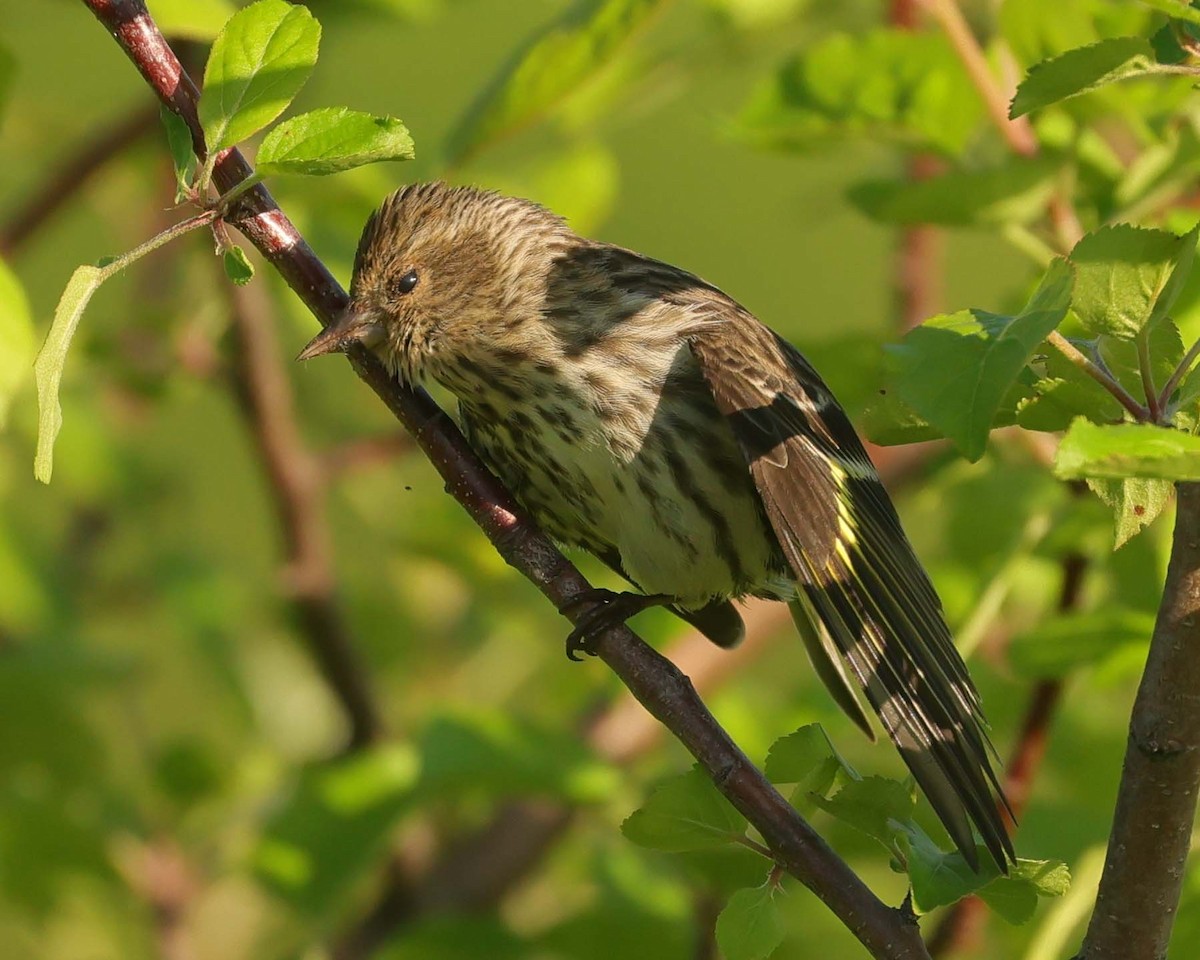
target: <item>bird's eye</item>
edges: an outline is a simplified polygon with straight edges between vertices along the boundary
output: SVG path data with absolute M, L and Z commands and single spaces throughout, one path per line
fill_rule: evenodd
M 406 273 L 397 281 L 395 287 L 397 293 L 406 294 L 410 292 L 416 287 L 419 278 L 418 274 L 415 270 L 411 270 Z

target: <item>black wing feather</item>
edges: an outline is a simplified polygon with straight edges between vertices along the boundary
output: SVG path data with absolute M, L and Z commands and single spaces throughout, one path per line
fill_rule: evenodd
M 729 321 L 700 327 L 690 342 L 692 353 L 745 454 L 768 519 L 806 599 L 842 656 L 964 857 L 977 867 L 973 823 L 995 863 L 1004 870 L 1015 853 L 997 807 L 997 798 L 1007 806 L 991 764 L 992 755 L 976 691 L 950 636 L 937 595 L 903 532 L 895 510 L 849 420 L 811 366 L 795 349 L 731 303 Z

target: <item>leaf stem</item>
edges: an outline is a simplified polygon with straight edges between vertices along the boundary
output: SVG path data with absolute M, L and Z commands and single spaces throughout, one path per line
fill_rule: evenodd
M 1053 331 L 1047 338 L 1047 342 L 1051 344 L 1071 362 L 1095 380 L 1103 387 L 1139 422 L 1145 422 L 1150 416 L 1149 410 L 1141 404 L 1113 377 L 1084 354 L 1057 331 Z
M 219 215 L 217 209 L 210 209 L 175 224 L 129 251 L 112 259 L 100 267 L 100 283 L 123 270 L 144 256 L 185 234 L 216 220 Z
M 733 838 L 735 842 L 747 848 L 773 862 L 777 859 L 774 853 L 766 846 L 750 838 L 743 833 Z
M 1192 346 L 1171 375 L 1158 397 L 1158 404 L 1161 411 L 1166 411 L 1171 397 L 1200 354 L 1200 340 L 1197 340 Z
M 1148 334 L 1144 331 L 1136 339 L 1139 368 L 1150 417 L 1155 422 L 1160 421 L 1161 411 L 1161 406 L 1157 389 L 1154 380 L 1150 354 Z

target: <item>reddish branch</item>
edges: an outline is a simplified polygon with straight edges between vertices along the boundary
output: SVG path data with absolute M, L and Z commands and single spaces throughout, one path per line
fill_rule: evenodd
M 717 723 L 683 674 L 624 626 L 607 631 L 595 641 L 598 654 L 648 710 L 669 728 L 711 775 L 718 787 L 758 830 L 782 865 L 815 892 L 876 958 L 919 958 L 928 956 L 915 925 L 878 899 L 768 782 Z M 536 585 L 561 610 L 591 587 L 540 531 L 525 517 L 510 496 L 471 451 L 451 421 L 424 392 L 408 388 L 389 377 L 378 361 L 364 350 L 349 356 L 356 371 L 412 434 L 446 481 L 447 489 L 464 506 L 506 560 Z M 273 265 L 323 325 L 332 322 L 346 304 L 346 294 L 261 185 L 244 194 L 227 218 Z M 189 125 L 198 156 L 206 153 L 196 113 L 197 91 L 151 19 L 142 0 L 82 0 L 121 45 L 160 99 Z M 217 157 L 213 180 L 223 193 L 250 175 L 250 167 L 238 151 L 231 148 Z M 570 606 L 573 619 L 587 613 L 588 605 Z
M 237 345 L 234 389 L 271 487 L 286 550 L 285 588 L 297 625 L 327 681 L 342 706 L 350 725 L 348 749 L 359 749 L 380 738 L 381 725 L 364 669 L 358 658 L 337 603 L 330 534 L 325 515 L 323 473 L 319 461 L 304 442 L 297 421 L 290 382 L 284 367 L 266 290 L 262 284 L 230 288 L 232 326 Z

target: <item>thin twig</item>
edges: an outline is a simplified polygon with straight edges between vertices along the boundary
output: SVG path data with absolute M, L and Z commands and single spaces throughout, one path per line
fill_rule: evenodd
M 1122 385 L 1085 355 L 1057 331 L 1053 331 L 1047 338 L 1047 342 L 1056 348 L 1072 363 L 1101 385 L 1139 422 L 1144 422 L 1150 417 L 1150 411 L 1136 400 Z
M 272 500 L 286 547 L 285 588 L 296 622 L 326 680 L 344 710 L 349 723 L 348 750 L 361 748 L 380 738 L 381 723 L 365 670 L 359 659 L 338 605 L 330 535 L 325 512 L 322 469 L 304 441 L 297 422 L 290 381 L 283 366 L 283 355 L 276 337 L 273 313 L 263 281 L 243 287 L 225 284 L 229 291 L 233 333 L 236 341 L 234 388 L 242 414 L 268 478 Z
M 1160 410 L 1167 412 L 1171 397 L 1191 368 L 1200 354 L 1200 340 L 1197 340 L 1192 346 L 1173 372 L 1159 395 L 1158 404 Z
M 938 21 L 967 72 L 972 83 L 982 98 L 989 119 L 1014 152 L 1023 156 L 1034 156 L 1038 151 L 1038 144 L 1031 126 L 1026 118 L 1009 119 L 1008 108 L 1010 97 L 1005 94 L 992 74 L 986 58 L 954 0 L 921 0 L 922 4 L 934 19 Z
M 595 641 L 596 652 L 653 715 L 666 724 L 714 779 L 714 783 L 756 828 L 777 859 L 823 900 L 874 957 L 903 960 L 928 956 L 915 925 L 878 899 L 752 764 L 712 716 L 685 676 L 623 625 L 603 632 Z M 535 584 L 560 611 L 569 607 L 572 620 L 587 614 L 592 606 L 571 602 L 592 587 L 522 512 L 513 499 L 470 449 L 448 416 L 423 392 L 400 385 L 365 348 L 349 354 L 355 370 L 409 430 L 446 481 L 447 486 L 497 548 L 502 557 Z M 333 322 L 348 301 L 345 293 L 261 185 L 245 192 L 227 218 L 270 261 L 324 325 Z M 206 153 L 196 113 L 197 91 L 154 24 L 142 0 L 82 0 L 123 48 L 159 97 L 188 124 L 199 157 Z M 222 153 L 213 166 L 215 184 L 223 193 L 251 174 L 251 169 L 236 148 Z
M 1146 398 L 1149 417 L 1153 422 L 1159 422 L 1161 413 L 1157 388 L 1154 381 L 1152 361 L 1150 354 L 1148 335 L 1144 332 L 1136 338 L 1136 346 L 1143 391 Z

